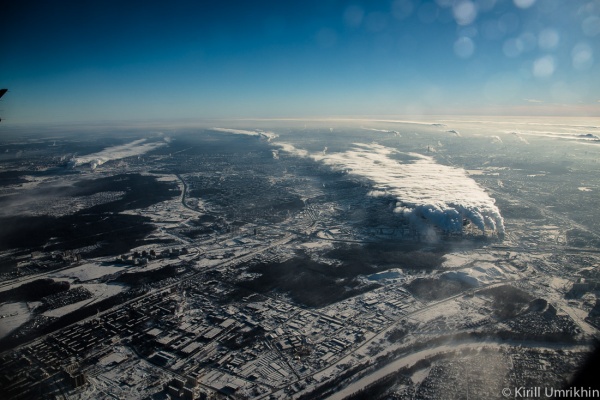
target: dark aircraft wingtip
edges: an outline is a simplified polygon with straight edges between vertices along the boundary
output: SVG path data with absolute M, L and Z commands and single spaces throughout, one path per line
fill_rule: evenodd
M 2 89 L 0 89 L 0 98 L 9 90 L 4 88 Z M 1 117 L 0 119 L 0 123 L 2 121 Z

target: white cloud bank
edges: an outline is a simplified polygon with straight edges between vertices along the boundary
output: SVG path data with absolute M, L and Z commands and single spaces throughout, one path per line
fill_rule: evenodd
M 93 169 L 109 161 L 121 159 L 135 156 L 139 156 L 153 150 L 165 145 L 167 142 L 154 142 L 146 143 L 146 139 L 141 139 L 126 144 L 107 148 L 99 152 L 91 154 L 85 156 L 77 157 L 70 161 L 69 166 L 73 168 L 82 165 L 89 165 Z
M 467 219 L 481 230 L 494 230 L 500 234 L 504 234 L 504 221 L 495 202 L 463 169 L 437 164 L 433 158 L 415 153 L 401 153 L 394 149 L 380 145 L 355 143 L 353 148 L 342 153 L 325 154 L 321 153 L 311 154 L 286 143 L 275 143 L 282 151 L 298 156 L 311 158 L 335 169 L 346 171 L 351 174 L 365 178 L 374 184 L 372 195 L 380 195 L 384 193 L 397 199 L 395 212 L 401 213 L 419 227 L 425 228 L 426 221 L 448 232 L 460 232 L 463 225 L 463 219 Z M 391 157 L 393 155 L 404 155 L 409 161 L 399 161 Z

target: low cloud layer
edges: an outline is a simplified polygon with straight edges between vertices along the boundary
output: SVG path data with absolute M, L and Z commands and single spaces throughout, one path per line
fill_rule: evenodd
M 598 134 L 582 132 L 563 132 L 541 131 L 523 131 L 519 132 L 510 132 L 520 136 L 524 135 L 542 137 L 574 141 L 585 143 L 589 142 L 593 142 L 600 143 L 600 137 Z

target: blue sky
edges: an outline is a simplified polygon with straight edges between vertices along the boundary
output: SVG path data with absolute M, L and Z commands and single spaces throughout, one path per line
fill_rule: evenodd
M 540 115 L 573 115 L 600 116 L 600 0 L 486 0 L 304 1 L 300 2 L 272 1 L 231 2 L 223 1 L 125 1 L 55 1 L 20 1 L 4 6 L 0 38 L 0 85 L 11 90 L 2 101 L 1 114 L 7 123 L 208 118 L 299 118 L 341 116 L 447 114 Z

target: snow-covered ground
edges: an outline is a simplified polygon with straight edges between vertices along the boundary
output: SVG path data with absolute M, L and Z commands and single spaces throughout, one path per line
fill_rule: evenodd
M 4 338 L 14 330 L 29 320 L 30 316 L 29 309 L 26 302 L 17 302 L 13 303 L 7 303 L 0 305 L 0 339 Z
M 103 265 L 96 263 L 88 263 L 71 268 L 55 272 L 48 275 L 51 278 L 67 278 L 78 279 L 83 282 L 97 279 L 106 275 L 110 275 L 125 269 L 125 266 Z

